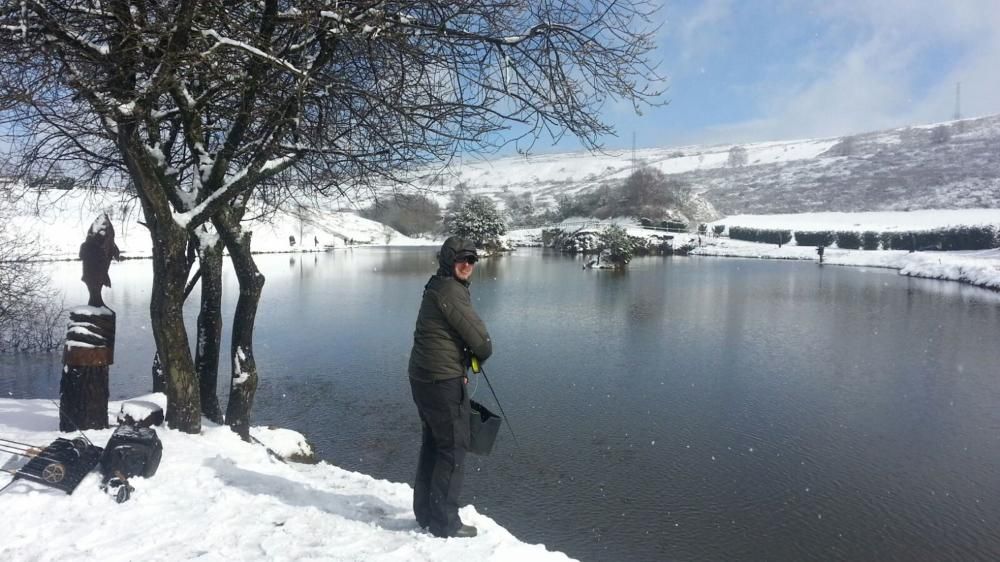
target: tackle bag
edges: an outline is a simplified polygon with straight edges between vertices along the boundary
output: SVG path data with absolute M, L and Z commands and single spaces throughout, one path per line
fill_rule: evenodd
M 468 451 L 478 455 L 489 455 L 492 450 L 501 425 L 501 418 L 476 401 L 470 401 L 471 406 L 470 421 L 470 443 Z
M 101 468 L 105 481 L 115 478 L 128 478 L 133 476 L 150 477 L 156 473 L 162 454 L 162 445 L 153 428 L 124 424 L 118 426 L 105 447 L 101 460 Z

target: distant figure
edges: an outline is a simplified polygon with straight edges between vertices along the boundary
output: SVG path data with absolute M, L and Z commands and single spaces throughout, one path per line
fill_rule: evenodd
M 111 287 L 108 270 L 112 259 L 120 260 L 120 252 L 114 240 L 115 236 L 113 227 L 106 214 L 101 214 L 91 226 L 84 242 L 80 245 L 79 256 L 83 264 L 83 273 L 81 279 L 87 287 L 89 294 L 88 306 L 105 307 L 101 292 L 103 286 Z
M 289 239 L 289 243 L 290 247 L 294 247 L 296 243 L 296 240 L 294 236 L 290 234 Z
M 823 259 L 825 248 L 824 246 L 819 246 L 815 249 L 819 257 L 819 264 L 823 264 Z
M 318 247 L 318 237 L 314 236 L 314 247 Z

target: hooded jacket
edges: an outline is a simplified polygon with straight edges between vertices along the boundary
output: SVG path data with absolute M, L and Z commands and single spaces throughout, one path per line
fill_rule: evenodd
M 483 363 L 492 353 L 492 343 L 486 327 L 473 308 L 468 283 L 454 277 L 454 263 L 459 256 L 477 255 L 473 242 L 457 237 L 450 237 L 443 244 L 438 256 L 439 270 L 426 284 L 417 318 L 408 370 L 410 378 L 424 382 L 430 382 L 465 376 L 470 356 L 474 355 Z

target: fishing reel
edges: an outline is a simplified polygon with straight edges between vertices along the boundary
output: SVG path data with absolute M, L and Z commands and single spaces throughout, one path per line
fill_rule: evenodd
M 135 490 L 128 482 L 127 478 L 121 472 L 116 472 L 115 476 L 112 477 L 102 484 L 101 488 L 109 495 L 113 497 L 116 503 L 120 504 L 128 501 Z

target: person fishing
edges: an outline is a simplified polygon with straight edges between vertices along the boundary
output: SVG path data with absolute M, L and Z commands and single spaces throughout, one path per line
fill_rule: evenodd
M 473 308 L 470 295 L 469 284 L 478 256 L 474 242 L 453 235 L 444 242 L 438 254 L 439 269 L 425 285 L 416 323 L 408 370 L 411 392 L 421 420 L 422 438 L 414 490 L 413 509 L 418 524 L 438 537 L 475 537 L 478 529 L 462 522 L 458 514 L 458 500 L 463 482 L 464 462 L 470 439 L 470 403 L 467 388 L 467 370 L 474 356 L 482 364 L 492 355 L 492 343 L 485 325 Z

